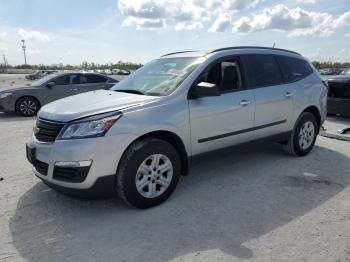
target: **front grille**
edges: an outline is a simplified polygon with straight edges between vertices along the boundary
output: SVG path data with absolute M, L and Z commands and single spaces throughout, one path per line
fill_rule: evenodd
M 53 178 L 55 179 L 63 181 L 76 183 L 83 182 L 86 178 L 90 169 L 90 166 L 84 167 L 62 167 L 56 166 L 54 167 Z
M 55 140 L 62 129 L 64 125 L 63 123 L 49 121 L 41 119 L 38 119 L 36 126 L 36 129 L 35 136 L 39 141 L 46 142 L 51 142 L 55 141 Z
M 47 175 L 48 171 L 48 169 L 49 165 L 47 163 L 39 161 L 40 160 L 35 160 L 34 166 L 37 172 L 38 172 L 42 175 Z
M 328 84 L 329 88 L 328 95 L 329 97 L 346 99 L 350 99 L 350 83 L 334 82 L 329 81 Z

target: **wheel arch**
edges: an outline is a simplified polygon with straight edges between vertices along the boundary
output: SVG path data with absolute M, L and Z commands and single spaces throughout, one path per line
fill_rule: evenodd
M 312 105 L 313 106 L 309 106 L 302 111 L 302 113 L 306 112 L 310 113 L 314 115 L 317 121 L 318 127 L 318 133 L 321 127 L 321 116 L 320 111 L 316 106 Z
M 170 131 L 164 130 L 160 130 L 158 131 L 152 131 L 144 134 L 137 138 L 129 144 L 129 145 L 124 152 L 125 153 L 130 146 L 130 145 L 139 140 L 141 140 L 145 138 L 155 138 L 163 140 L 167 142 L 173 146 L 179 154 L 181 162 L 181 174 L 185 176 L 188 175 L 189 167 L 189 161 L 188 154 L 186 150 L 185 146 L 181 138 L 176 134 Z
M 15 102 L 14 107 L 15 105 L 15 112 L 17 112 L 17 106 L 19 101 L 24 98 L 31 98 L 35 100 L 38 104 L 39 105 L 39 109 L 40 109 L 42 105 L 41 104 L 40 100 L 36 97 L 31 95 L 23 95 L 19 97 L 18 97 Z

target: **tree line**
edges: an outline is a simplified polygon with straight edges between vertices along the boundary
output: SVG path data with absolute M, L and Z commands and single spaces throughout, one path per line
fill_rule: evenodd
M 137 63 L 118 61 L 117 63 L 113 63 L 99 64 L 97 63 L 84 61 L 80 65 L 76 65 L 64 64 L 63 63 L 47 65 L 42 64 L 34 65 L 14 65 L 16 66 L 0 64 L 0 69 L 11 68 L 18 69 L 22 69 L 45 70 L 92 70 L 99 69 L 104 70 L 108 69 L 113 70 L 111 69 L 131 70 L 135 70 L 141 67 L 142 65 L 141 63 Z

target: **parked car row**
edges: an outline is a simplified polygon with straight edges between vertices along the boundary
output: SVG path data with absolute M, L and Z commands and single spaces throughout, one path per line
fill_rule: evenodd
M 344 68 L 325 68 L 327 69 L 322 69 L 319 71 L 321 75 L 337 75 L 342 74 L 342 72 L 346 69 Z
M 41 78 L 47 75 L 48 75 L 58 72 L 54 70 L 38 70 L 31 74 L 25 76 L 26 79 L 31 80 L 36 80 Z
M 40 109 L 32 137 L 26 148 L 28 162 L 32 164 L 35 175 L 51 187 L 61 192 L 82 196 L 92 196 L 116 192 L 124 202 L 139 208 L 146 208 L 160 204 L 168 198 L 174 190 L 181 175 L 186 175 L 193 157 L 200 154 L 254 140 L 267 139 L 280 142 L 293 156 L 304 156 L 312 150 L 318 133 L 326 116 L 327 86 L 312 65 L 299 54 L 291 51 L 274 48 L 252 47 L 232 47 L 203 52 L 182 52 L 169 54 L 150 62 L 108 90 L 100 90 L 73 96 L 50 103 Z M 57 85 L 59 90 L 68 85 L 76 85 L 75 90 L 88 82 L 86 74 L 69 74 L 46 80 L 35 84 L 48 95 Z M 108 77 L 104 76 L 103 86 L 111 84 Z M 72 87 L 65 89 L 70 92 Z M 28 103 L 22 106 L 28 108 Z
M 132 73 L 128 70 L 124 69 L 111 69 L 113 70 L 107 69 L 104 70 L 98 69 L 94 70 L 89 70 L 86 72 L 94 72 L 107 75 L 128 75 Z
M 86 71 L 82 70 L 81 72 L 97 73 L 107 75 L 129 75 L 131 72 L 129 70 L 125 69 L 111 69 L 113 70 L 107 69 L 103 70 L 99 69 L 96 69 L 92 70 L 88 70 Z M 38 70 L 34 72 L 34 73 L 26 75 L 25 78 L 29 80 L 36 80 L 53 73 L 57 73 L 59 71 L 55 70 Z

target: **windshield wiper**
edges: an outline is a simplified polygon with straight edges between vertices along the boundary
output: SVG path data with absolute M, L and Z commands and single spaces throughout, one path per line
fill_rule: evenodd
M 130 93 L 134 94 L 145 95 L 145 93 L 141 91 L 137 90 L 129 89 L 118 89 L 113 91 L 120 92 Z

